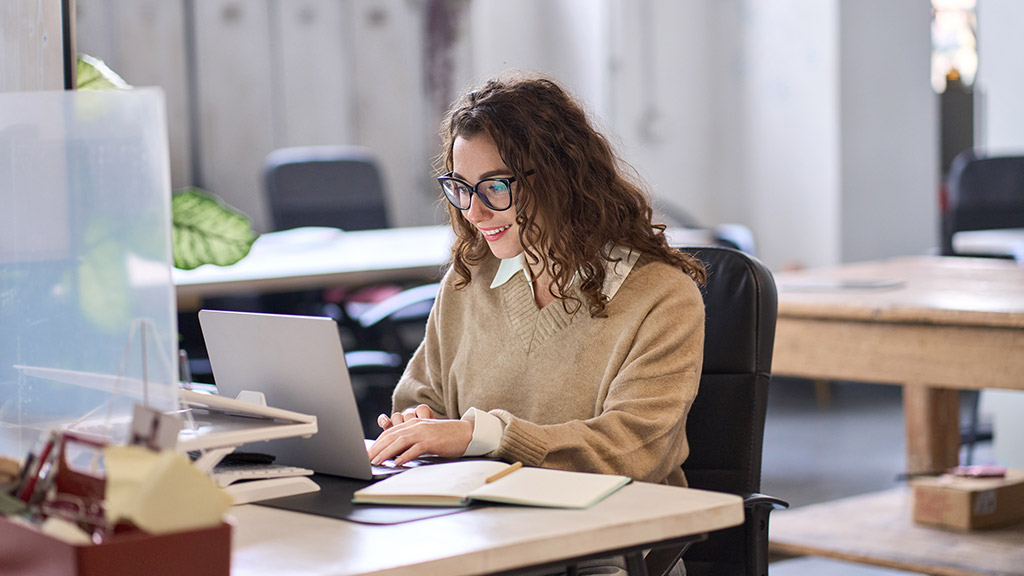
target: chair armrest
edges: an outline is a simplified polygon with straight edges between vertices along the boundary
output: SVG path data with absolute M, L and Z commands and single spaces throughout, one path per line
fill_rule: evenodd
M 348 369 L 351 374 L 364 374 L 391 373 L 400 371 L 402 364 L 402 359 L 400 355 L 389 352 L 371 350 L 369 351 L 353 351 L 345 353 L 345 358 Z
M 769 516 L 772 510 L 789 508 L 788 502 L 772 496 L 759 493 L 740 493 L 744 500 L 745 516 L 744 528 L 747 542 L 747 567 L 752 570 L 752 574 L 768 574 L 768 534 Z
M 769 513 L 772 509 L 777 510 L 789 508 L 789 503 L 776 497 L 760 493 L 742 493 L 738 495 L 743 498 L 745 508 L 750 509 L 765 506 L 769 506 Z
M 411 288 L 394 295 L 372 306 L 359 314 L 357 320 L 362 327 L 367 328 L 395 315 L 408 308 L 421 304 L 432 303 L 436 298 L 440 284 L 434 283 Z

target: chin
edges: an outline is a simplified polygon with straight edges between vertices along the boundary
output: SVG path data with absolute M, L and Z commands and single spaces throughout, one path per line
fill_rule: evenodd
M 522 253 L 523 249 L 518 242 L 508 242 L 501 241 L 488 244 L 490 250 L 495 257 L 499 259 L 507 259 L 515 257 Z

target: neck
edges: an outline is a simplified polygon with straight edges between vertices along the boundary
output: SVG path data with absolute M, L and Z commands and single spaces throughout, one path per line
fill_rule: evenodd
M 533 279 L 533 290 L 535 301 L 540 309 L 557 299 L 557 295 L 553 291 L 551 284 L 553 277 L 549 270 L 541 270 L 538 274 L 537 270 L 540 266 L 539 264 L 535 267 L 531 265 L 531 275 Z

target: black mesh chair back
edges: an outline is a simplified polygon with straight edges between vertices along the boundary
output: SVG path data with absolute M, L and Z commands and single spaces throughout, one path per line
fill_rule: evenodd
M 953 161 L 947 181 L 947 205 L 942 217 L 942 243 L 941 250 L 943 255 L 957 255 L 953 247 L 952 238 L 955 233 L 963 231 L 1024 227 L 1024 156 L 987 157 L 974 150 L 967 150 L 959 154 Z
M 693 545 L 684 555 L 688 576 L 758 574 L 767 570 L 767 519 L 771 508 L 785 507 L 786 503 L 762 496 L 772 504 L 763 510 L 750 507 L 760 489 L 763 438 L 777 311 L 777 292 L 771 272 L 756 259 L 740 251 L 722 247 L 683 248 L 699 258 L 707 265 L 708 279 L 702 290 L 706 311 L 705 350 L 698 394 L 688 416 L 687 429 L 690 453 L 683 467 L 690 487 L 748 495 L 747 522 L 742 526 L 710 534 L 707 540 Z
M 269 154 L 265 163 L 265 183 L 273 229 L 281 230 L 304 226 L 327 226 L 350 230 L 359 230 L 387 228 L 389 223 L 384 184 L 377 162 L 369 149 L 353 146 L 311 146 L 278 149 Z

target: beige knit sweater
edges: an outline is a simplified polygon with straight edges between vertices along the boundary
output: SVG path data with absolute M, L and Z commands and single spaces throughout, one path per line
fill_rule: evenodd
M 567 313 L 559 300 L 539 310 L 522 272 L 501 286 L 490 288 L 499 260 L 491 258 L 472 270 L 472 281 L 462 290 L 454 288 L 455 275 L 448 271 L 427 324 L 426 335 L 394 391 L 394 410 L 403 410 L 421 403 L 429 405 L 439 418 L 459 418 L 471 407 L 490 412 L 506 423 L 499 449 L 487 455 L 532 466 L 627 475 L 637 480 L 686 485 L 680 466 L 689 453 L 685 432 L 686 415 L 697 392 L 703 352 L 704 309 L 701 296 L 691 277 L 665 263 L 642 256 L 608 304 L 606 318 L 592 318 L 584 307 L 575 314 Z

